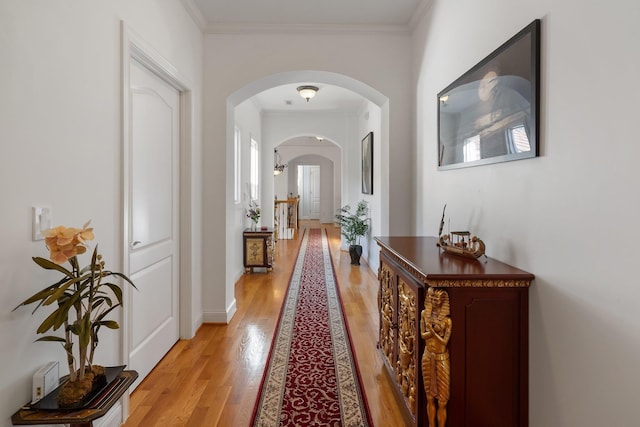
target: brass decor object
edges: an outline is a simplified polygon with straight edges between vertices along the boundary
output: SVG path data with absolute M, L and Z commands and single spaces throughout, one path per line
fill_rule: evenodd
M 470 258 L 478 258 L 485 254 L 485 245 L 483 241 L 476 236 L 472 236 L 469 231 L 454 231 L 447 234 L 442 234 L 444 226 L 444 222 L 446 206 L 445 204 L 439 228 L 439 238 L 437 246 L 441 248 L 446 252 Z
M 397 381 L 401 388 L 403 394 L 407 400 L 409 408 L 414 415 L 416 414 L 416 395 L 417 391 L 415 386 L 418 373 L 414 354 L 417 342 L 416 307 L 416 294 L 399 278 L 398 293 L 399 304 L 398 315 L 398 347 L 399 351 L 397 365 Z
M 422 360 L 422 370 L 424 385 L 427 401 L 427 415 L 430 427 L 445 427 L 447 418 L 447 406 L 450 396 L 450 384 L 451 380 L 450 361 L 448 346 L 452 328 L 452 320 L 450 316 L 450 306 L 448 293 L 444 290 L 430 287 L 425 298 L 425 307 L 421 314 L 421 335 L 425 342 L 425 349 Z

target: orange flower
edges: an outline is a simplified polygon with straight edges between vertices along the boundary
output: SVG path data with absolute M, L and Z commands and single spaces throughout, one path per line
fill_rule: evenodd
M 87 222 L 82 229 L 72 228 L 67 228 L 63 226 L 59 226 L 45 231 L 45 243 L 50 252 L 50 259 L 57 264 L 62 264 L 78 254 L 82 254 L 86 252 L 86 241 L 94 239 L 93 228 L 88 228 L 89 222 Z

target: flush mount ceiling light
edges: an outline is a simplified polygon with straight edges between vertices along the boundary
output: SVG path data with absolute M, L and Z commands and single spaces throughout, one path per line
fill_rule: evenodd
M 309 100 L 315 96 L 319 89 L 318 87 L 309 85 L 303 85 L 305 86 L 301 86 L 297 87 L 297 91 L 299 92 L 300 96 L 304 98 L 308 102 L 310 101 Z

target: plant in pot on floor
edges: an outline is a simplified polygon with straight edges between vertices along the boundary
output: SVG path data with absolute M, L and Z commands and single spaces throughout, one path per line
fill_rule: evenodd
M 354 212 L 352 214 L 350 205 L 346 205 L 339 209 L 335 217 L 341 229 L 341 233 L 349 245 L 349 250 L 352 265 L 360 265 L 360 259 L 362 252 L 362 247 L 360 244 L 360 238 L 364 236 L 367 232 L 369 227 L 368 208 L 368 203 L 362 199 L 358 203 Z
M 87 241 L 95 238 L 88 221 L 81 229 L 59 226 L 43 232 L 45 243 L 50 253 L 50 259 L 39 257 L 33 257 L 34 262 L 44 269 L 61 273 L 62 277 L 24 301 L 14 309 L 34 303 L 38 303 L 34 311 L 41 307 L 50 307 L 54 309 L 36 330 L 38 334 L 60 330 L 61 335 L 47 335 L 35 340 L 60 343 L 65 351 L 70 376 L 62 387 L 58 396 L 58 406 L 73 408 L 82 405 L 94 389 L 106 384 L 105 368 L 93 364 L 94 353 L 99 342 L 98 335 L 101 328 L 119 329 L 118 322 L 106 318 L 113 310 L 122 305 L 123 289 L 117 282 L 107 282 L 105 278 L 118 277 L 135 287 L 129 278 L 123 274 L 107 270 L 96 245 L 88 265 L 81 267 L 78 256 L 87 252 Z

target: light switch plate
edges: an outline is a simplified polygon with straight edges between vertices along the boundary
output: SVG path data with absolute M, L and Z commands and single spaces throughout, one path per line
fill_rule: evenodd
M 50 228 L 51 228 L 51 208 L 47 207 L 32 207 L 32 235 L 33 241 L 43 240 L 44 237 L 41 232 Z

